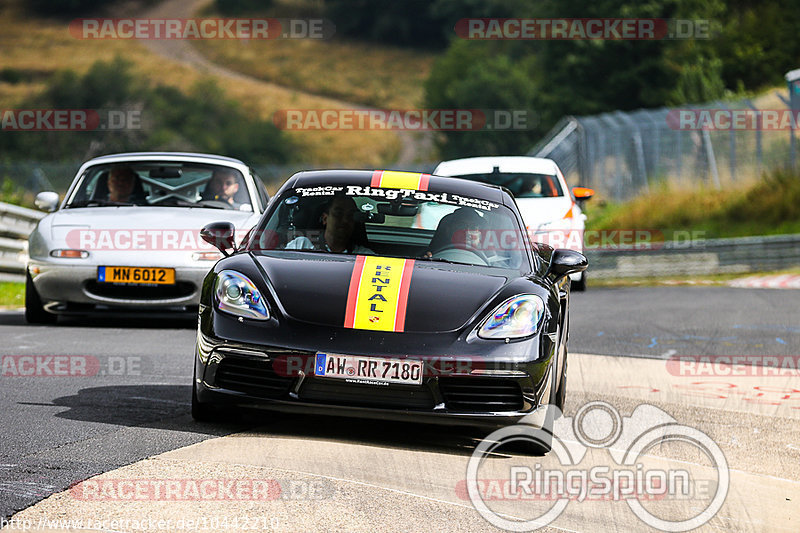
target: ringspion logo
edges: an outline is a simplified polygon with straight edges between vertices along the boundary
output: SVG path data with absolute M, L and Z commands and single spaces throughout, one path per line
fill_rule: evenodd
M 532 531 L 549 525 L 561 515 L 568 505 L 578 505 L 587 501 L 624 501 L 632 513 L 647 525 L 663 531 L 680 532 L 696 529 L 713 518 L 725 502 L 730 485 L 730 472 L 726 457 L 717 443 L 698 429 L 680 424 L 662 409 L 646 404 L 638 405 L 630 416 L 623 416 L 607 402 L 593 401 L 582 406 L 573 417 L 559 417 L 558 407 L 551 405 L 546 407 L 555 411 L 551 453 L 557 461 L 540 461 L 526 456 L 522 462 L 494 453 L 499 448 L 513 443 L 542 444 L 544 432 L 522 420 L 519 424 L 496 430 L 480 442 L 469 460 L 465 480 L 456 484 L 456 495 L 468 498 L 480 515 L 494 526 L 507 531 Z M 687 446 L 709 459 L 711 466 L 703 470 L 690 470 L 682 460 Z M 655 502 L 689 501 L 693 504 L 683 517 L 680 513 L 663 516 L 662 507 L 651 505 Z M 519 508 L 529 516 L 511 518 L 494 501 L 523 500 L 529 505 Z M 679 455 L 673 463 L 649 457 L 650 450 L 657 447 L 661 456 L 674 451 Z M 597 460 L 583 461 L 591 449 L 602 450 Z

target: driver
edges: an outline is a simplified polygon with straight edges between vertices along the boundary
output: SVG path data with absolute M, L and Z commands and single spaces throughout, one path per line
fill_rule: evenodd
M 215 169 L 210 182 L 209 188 L 211 195 L 209 199 L 222 202 L 230 205 L 233 209 L 238 209 L 240 204 L 234 202 L 234 197 L 239 190 L 240 184 L 237 172 L 231 169 Z
M 123 203 L 133 203 L 135 199 L 134 190 L 138 177 L 132 168 L 127 166 L 113 166 L 109 172 L 107 184 L 108 184 L 108 200 L 112 202 Z
M 368 248 L 355 242 L 356 236 L 356 223 L 355 218 L 358 211 L 355 201 L 349 197 L 341 195 L 337 195 L 326 205 L 321 216 L 321 222 L 324 227 L 320 240 L 316 245 L 308 237 L 300 236 L 287 243 L 285 249 L 312 249 L 340 253 L 363 254 L 373 254 L 374 252 Z

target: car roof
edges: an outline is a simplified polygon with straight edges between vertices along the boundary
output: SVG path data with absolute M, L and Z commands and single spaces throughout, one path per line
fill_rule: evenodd
M 212 154 L 184 152 L 129 152 L 125 153 L 110 154 L 96 157 L 86 162 L 86 164 L 108 163 L 124 161 L 141 161 L 157 159 L 166 160 L 184 160 L 197 161 L 204 160 L 207 162 L 232 163 L 238 165 L 246 166 L 245 163 L 238 159 Z
M 552 159 L 522 156 L 487 156 L 485 157 L 475 157 L 444 161 L 439 164 L 434 171 L 435 175 L 452 176 L 472 174 L 484 174 L 493 172 L 494 167 L 499 167 L 499 172 L 510 173 L 525 173 L 548 174 L 553 175 L 557 174 L 557 165 Z
M 505 189 L 499 186 L 463 179 L 438 176 L 416 172 L 409 173 L 426 176 L 428 181 L 427 189 L 419 189 L 454 193 L 508 205 L 512 201 L 510 193 Z M 289 178 L 283 187 L 307 187 L 331 185 L 349 185 L 370 186 L 373 182 L 373 178 L 382 171 L 352 170 L 317 170 L 313 171 L 302 171 Z

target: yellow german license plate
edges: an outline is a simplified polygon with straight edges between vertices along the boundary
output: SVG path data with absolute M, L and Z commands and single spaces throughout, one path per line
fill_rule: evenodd
M 145 267 L 99 266 L 97 278 L 98 282 L 116 283 L 139 284 L 148 284 L 171 285 L 175 284 L 175 269 L 171 268 Z

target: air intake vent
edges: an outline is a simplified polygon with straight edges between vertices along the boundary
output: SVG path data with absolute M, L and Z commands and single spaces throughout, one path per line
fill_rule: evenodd
M 523 408 L 523 399 L 520 387 L 516 381 L 508 379 L 480 378 L 466 377 L 448 377 L 439 379 L 440 390 L 445 400 L 446 407 L 450 410 L 464 412 L 492 412 L 517 411 Z
M 219 364 L 216 371 L 215 386 L 260 397 L 269 398 L 282 398 L 287 394 L 294 378 L 281 376 L 274 372 L 271 361 L 261 358 L 233 355 L 227 355 Z
M 354 406 L 396 409 L 430 410 L 436 405 L 429 387 L 386 386 L 349 383 L 342 379 L 313 377 L 306 380 L 299 394 L 302 400 L 324 403 L 333 405 Z
M 86 285 L 86 291 L 97 296 L 108 298 L 116 298 L 122 300 L 139 300 L 143 301 L 154 300 L 165 300 L 188 297 L 195 293 L 196 287 L 193 283 L 187 282 L 179 282 L 174 285 L 148 286 L 138 285 L 117 285 L 109 283 L 100 283 L 96 281 L 89 281 Z

